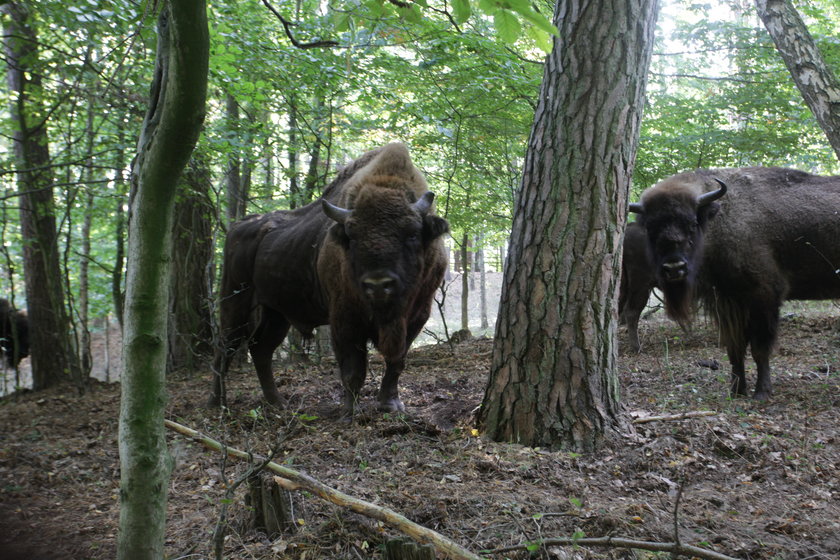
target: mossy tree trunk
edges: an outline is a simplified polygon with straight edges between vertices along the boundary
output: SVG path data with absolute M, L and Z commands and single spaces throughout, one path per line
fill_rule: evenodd
M 167 314 L 173 205 L 178 181 L 196 143 L 205 114 L 209 44 L 205 0 L 170 0 L 164 3 L 158 22 L 158 39 L 155 74 L 150 97 L 150 104 L 138 142 L 138 154 L 132 171 L 124 326 L 122 393 L 119 428 L 121 475 L 118 559 L 158 559 L 164 557 L 165 514 L 171 462 L 167 449 L 163 421 L 166 398 L 165 375 L 167 352 Z
M 555 7 L 554 22 L 560 30 L 552 53 L 547 57 L 538 107 L 527 150 L 522 182 L 517 197 L 489 380 L 480 413 L 482 427 L 490 438 L 552 448 L 590 450 L 622 426 L 616 368 L 616 294 L 629 186 L 637 144 L 657 9 L 657 0 L 560 0 Z

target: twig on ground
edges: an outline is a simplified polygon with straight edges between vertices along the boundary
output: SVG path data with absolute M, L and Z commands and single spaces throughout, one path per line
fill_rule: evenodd
M 680 545 L 676 543 L 664 543 L 645 541 L 616 537 L 582 538 L 570 538 L 548 538 L 539 542 L 541 547 L 558 546 L 603 546 L 608 547 L 638 549 L 659 552 L 667 552 L 692 556 L 706 560 L 738 560 L 737 558 L 694 546 L 688 545 Z M 485 551 L 486 554 L 500 554 L 516 550 L 526 550 L 535 543 L 526 543 L 513 546 Z
M 454 560 L 481 560 L 480 556 L 476 555 L 435 531 L 414 523 L 395 511 L 360 500 L 336 490 L 305 474 L 285 466 L 269 461 L 264 467 L 279 475 L 274 480 L 287 490 L 304 489 L 334 503 L 348 508 L 357 513 L 379 520 L 411 537 L 422 544 L 430 543 L 441 553 Z M 168 420 L 164 420 L 166 427 L 190 438 L 213 450 L 225 452 L 230 456 L 251 462 L 264 461 L 262 457 L 223 445 L 219 442 L 190 428 Z
M 692 411 L 673 415 L 667 415 L 646 417 L 636 418 L 632 420 L 632 424 L 637 424 L 648 423 L 658 421 L 673 421 L 693 418 L 715 416 L 720 413 L 713 411 Z

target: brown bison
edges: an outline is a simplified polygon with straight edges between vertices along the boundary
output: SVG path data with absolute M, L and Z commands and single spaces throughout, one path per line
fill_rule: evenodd
M 29 342 L 28 319 L 25 312 L 14 309 L 8 300 L 0 298 L 0 350 L 4 356 L 9 367 L 17 368 L 21 360 L 29 355 Z
M 638 333 L 638 323 L 652 291 L 657 285 L 655 272 L 648 251 L 647 235 L 644 228 L 636 222 L 627 223 L 624 237 L 618 307 L 621 321 L 626 324 L 631 349 L 637 353 L 641 351 L 641 345 Z
M 343 170 L 325 190 L 321 199 L 299 209 L 249 216 L 232 226 L 226 238 L 221 290 L 220 321 L 222 348 L 216 359 L 216 377 L 211 402 L 224 400 L 223 377 L 235 352 L 246 339 L 266 401 L 283 404 L 271 371 L 272 354 L 292 326 L 306 334 L 319 325 L 328 324 L 344 390 L 343 411 L 347 419 L 353 416 L 367 372 L 368 340 L 382 353 L 386 366 L 378 397 L 380 410 L 404 411 L 397 387 L 409 347 L 429 318 L 434 293 L 441 283 L 448 262 L 441 235 L 448 231 L 448 222 L 432 213 L 434 196 L 420 172 L 413 165 L 405 145 L 393 143 L 366 153 Z M 249 329 L 249 316 L 257 316 L 255 329 Z
M 703 170 L 675 175 L 647 189 L 639 202 L 630 206 L 646 229 L 649 245 L 659 284 L 664 294 L 667 314 L 679 321 L 688 320 L 693 312 L 695 294 L 719 326 L 721 338 L 732 366 L 732 395 L 746 395 L 745 357 L 748 344 L 756 363 L 757 377 L 754 399 L 765 400 L 771 393 L 769 359 L 776 339 L 781 303 L 790 299 L 832 299 L 840 296 L 840 177 L 822 177 L 791 169 L 754 167 L 750 168 Z

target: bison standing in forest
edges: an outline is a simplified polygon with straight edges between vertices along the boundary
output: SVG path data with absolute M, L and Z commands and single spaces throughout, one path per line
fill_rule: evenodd
M 695 294 L 720 328 L 720 336 L 732 366 L 732 395 L 746 395 L 745 357 L 748 344 L 756 363 L 757 377 L 754 399 L 765 400 L 771 393 L 769 359 L 777 337 L 780 305 L 786 300 L 834 299 L 840 294 L 840 177 L 822 177 L 791 169 L 754 167 L 750 168 L 703 170 L 675 175 L 647 189 L 638 203 L 631 204 L 630 210 L 640 215 L 639 221 L 645 227 L 659 285 L 664 294 L 667 314 L 680 322 L 688 320 L 693 312 Z
M 405 410 L 398 396 L 398 379 L 405 366 L 406 352 L 429 318 L 434 294 L 440 285 L 448 263 L 441 235 L 448 231 L 448 222 L 432 213 L 434 196 L 420 172 L 413 165 L 405 145 L 393 143 L 366 153 L 340 172 L 324 192 L 321 199 L 299 209 L 249 216 L 231 227 L 225 244 L 220 306 L 221 350 L 217 356 L 212 402 L 219 403 L 224 397 L 223 379 L 234 353 L 246 340 L 266 400 L 279 406 L 282 402 L 271 371 L 272 355 L 292 326 L 305 333 L 322 324 L 330 324 L 332 343 L 344 388 L 343 413 L 352 419 L 367 372 L 369 340 L 382 353 L 386 366 L 378 397 L 380 410 L 392 412 Z M 257 315 L 255 328 L 249 328 L 249 317 Z
M 28 319 L 25 312 L 14 309 L 8 300 L 0 298 L 0 350 L 5 357 L 7 363 L 10 368 L 17 368 L 21 360 L 29 355 L 29 340 Z
M 641 351 L 641 345 L 638 333 L 638 323 L 652 291 L 657 285 L 655 272 L 648 251 L 647 235 L 644 228 L 636 222 L 627 223 L 624 237 L 618 307 L 621 320 L 626 324 L 631 349 L 637 353 Z

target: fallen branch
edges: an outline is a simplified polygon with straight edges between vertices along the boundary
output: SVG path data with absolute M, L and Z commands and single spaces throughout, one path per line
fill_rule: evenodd
M 692 418 L 714 416 L 720 413 L 713 411 L 692 411 L 674 415 L 669 415 L 645 417 L 637 418 L 631 421 L 634 424 L 648 423 L 656 421 L 672 421 Z
M 284 488 L 290 490 L 305 489 L 327 500 L 361 514 L 378 520 L 410 536 L 421 544 L 431 543 L 437 550 L 453 560 L 481 560 L 480 556 L 474 554 L 440 534 L 413 522 L 395 511 L 354 498 L 328 486 L 305 474 L 285 466 L 269 461 L 264 468 L 280 475 L 274 480 Z M 257 455 L 226 446 L 196 431 L 172 421 L 163 420 L 166 427 L 188 437 L 210 449 L 225 453 L 229 456 L 245 460 L 252 463 L 265 460 Z
M 599 546 L 645 550 L 657 552 L 668 552 L 674 554 L 691 556 L 706 560 L 739 560 L 733 557 L 695 546 L 672 543 L 664 543 L 634 540 L 626 538 L 614 537 L 586 538 L 573 538 L 551 538 L 543 539 L 538 542 L 541 547 L 558 546 Z M 518 545 L 486 551 L 489 554 L 499 554 L 516 550 L 527 550 L 536 543 L 527 543 Z

